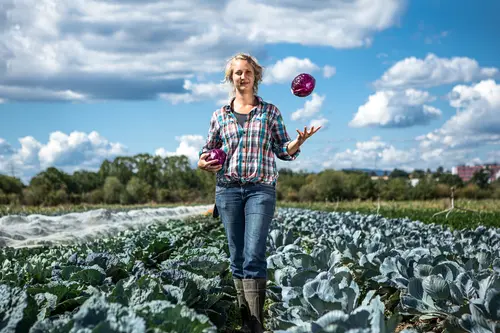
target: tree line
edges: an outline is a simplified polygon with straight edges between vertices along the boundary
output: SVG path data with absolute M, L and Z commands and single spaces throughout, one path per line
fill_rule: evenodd
M 134 156 L 118 157 L 111 161 L 105 160 L 97 171 L 82 170 L 69 174 L 54 167 L 50 167 L 34 176 L 26 186 L 19 178 L 0 174 L 0 204 L 39 206 L 51 206 L 63 204 L 125 204 L 166 203 L 208 203 L 214 201 L 215 175 L 190 166 L 187 156 L 172 156 L 164 157 L 147 154 L 139 154 Z M 277 189 L 278 200 L 298 202 L 350 200 L 377 200 L 423 200 L 449 197 L 451 187 L 455 188 L 455 196 L 473 199 L 500 198 L 500 179 L 490 183 L 488 171 L 477 172 L 469 182 L 463 182 L 458 176 L 444 171 L 441 166 L 435 172 L 416 170 L 411 173 L 396 169 L 386 173 L 386 177 L 377 177 L 372 173 L 350 170 L 336 170 L 328 169 L 315 174 L 303 171 L 295 172 L 289 169 L 281 169 Z M 419 179 L 417 184 L 411 184 L 410 179 Z

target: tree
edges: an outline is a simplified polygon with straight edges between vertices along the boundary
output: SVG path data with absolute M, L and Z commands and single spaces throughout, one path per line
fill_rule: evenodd
M 326 170 L 319 173 L 313 182 L 317 191 L 317 196 L 319 200 L 335 201 L 339 198 L 344 198 L 348 197 L 348 195 L 345 181 L 346 177 L 344 172 L 338 171 L 330 170 Z
M 367 173 L 361 172 L 350 174 L 346 179 L 346 191 L 347 199 L 354 199 L 358 198 L 363 200 L 376 198 L 377 197 L 375 188 L 375 184 Z
M 20 179 L 18 178 L 0 174 L 0 190 L 1 190 L 6 194 L 13 193 L 17 194 L 21 194 L 24 187 L 24 186 Z
M 390 173 L 389 178 L 408 178 L 409 175 L 406 171 L 402 170 L 396 168 Z
M 109 204 L 115 204 L 120 203 L 120 199 L 122 191 L 124 190 L 124 186 L 123 185 L 118 178 L 119 177 L 112 176 L 108 176 L 105 181 L 103 189 L 104 193 L 104 201 Z
M 406 200 L 409 192 L 410 188 L 408 181 L 402 178 L 394 178 L 390 179 L 382 194 L 382 198 L 386 200 Z
M 145 181 L 136 176 L 133 176 L 126 186 L 126 191 L 129 195 L 132 203 L 143 203 L 147 202 L 151 200 L 152 194 L 152 187 Z
M 462 179 L 457 175 L 454 175 L 450 173 L 443 173 L 439 178 L 439 183 L 441 184 L 445 184 L 451 187 L 452 186 L 456 188 L 463 187 L 464 183 Z
M 413 188 L 411 192 L 411 196 L 413 200 L 424 200 L 431 199 L 435 197 L 436 185 L 437 184 L 432 178 L 426 177 L 421 179 L 420 179 L 417 185 Z
M 421 179 L 425 177 L 425 171 L 420 169 L 416 169 L 412 171 L 410 175 L 412 176 L 410 177 L 417 179 Z
M 490 171 L 487 169 L 481 169 L 477 171 L 476 171 L 472 177 L 470 181 L 470 183 L 472 183 L 478 186 L 479 188 L 484 189 L 488 187 L 489 183 L 490 175 Z
M 104 184 L 103 180 L 102 182 L 98 173 L 84 170 L 75 171 L 71 177 L 72 181 L 76 184 L 78 194 L 79 193 L 87 193 L 99 188 Z
M 56 191 L 61 189 L 65 189 L 69 193 L 77 193 L 77 186 L 70 175 L 54 167 L 48 167 L 45 171 L 41 172 L 31 179 L 29 186 L 32 187 L 45 187 L 49 191 Z

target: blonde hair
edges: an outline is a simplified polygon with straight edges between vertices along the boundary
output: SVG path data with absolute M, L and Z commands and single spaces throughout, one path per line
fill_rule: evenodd
M 258 91 L 259 84 L 262 80 L 264 67 L 260 65 L 255 57 L 245 53 L 238 53 L 232 57 L 228 60 L 225 69 L 225 75 L 223 83 L 231 83 L 232 89 L 230 93 L 230 97 L 233 97 L 235 94 L 235 88 L 234 83 L 232 78 L 233 72 L 233 62 L 236 60 L 244 60 L 248 62 L 252 66 L 254 73 L 254 80 L 253 91 L 255 95 Z

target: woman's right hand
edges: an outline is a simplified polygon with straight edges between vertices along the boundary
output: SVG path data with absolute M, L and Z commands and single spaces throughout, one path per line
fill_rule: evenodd
M 207 162 L 206 160 L 209 155 L 208 153 L 203 153 L 200 157 L 199 161 L 198 162 L 198 168 L 199 168 L 206 171 L 215 173 L 219 171 L 222 167 L 223 166 L 217 163 L 219 162 L 215 159 Z

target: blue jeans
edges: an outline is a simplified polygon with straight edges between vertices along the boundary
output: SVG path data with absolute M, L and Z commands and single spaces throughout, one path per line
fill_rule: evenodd
M 267 271 L 266 248 L 270 224 L 274 215 L 276 204 L 276 190 L 274 186 L 258 183 L 239 187 L 225 187 L 216 185 L 216 205 L 227 235 L 230 254 L 230 267 L 234 278 L 247 279 L 267 278 Z

